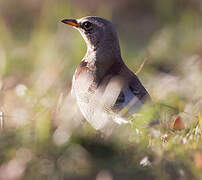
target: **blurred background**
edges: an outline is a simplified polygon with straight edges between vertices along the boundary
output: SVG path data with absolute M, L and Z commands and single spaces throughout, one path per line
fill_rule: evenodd
M 52 180 L 73 179 L 119 180 L 136 179 L 202 179 L 202 143 L 201 139 L 202 119 L 202 30 L 202 0 L 155 0 L 151 1 L 143 0 L 113 0 L 109 1 L 85 0 L 0 0 L 0 121 L 1 125 L 0 134 L 0 179 L 4 180 L 33 179 L 48 179 Z M 162 105 L 159 109 L 162 123 L 160 128 L 151 131 L 140 127 L 137 119 L 132 125 L 121 128 L 105 140 L 72 108 L 74 103 L 69 98 L 69 93 L 71 86 L 71 78 L 77 65 L 85 54 L 86 46 L 79 32 L 59 22 L 65 18 L 79 18 L 87 15 L 100 16 L 112 21 L 117 28 L 124 61 L 134 73 L 138 70 L 142 63 L 146 60 L 143 68 L 138 76 L 151 95 L 155 105 Z

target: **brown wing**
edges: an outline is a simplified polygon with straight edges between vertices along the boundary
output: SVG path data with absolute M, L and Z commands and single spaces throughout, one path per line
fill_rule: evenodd
M 125 87 L 123 88 L 118 97 L 113 109 L 116 111 L 120 111 L 124 109 L 124 108 L 128 111 L 124 111 L 124 115 L 122 116 L 127 116 L 134 113 L 135 112 L 147 101 L 151 99 L 149 94 L 141 83 L 137 76 L 132 72 L 125 66 L 124 65 L 122 73 L 122 77 L 124 77 L 126 82 L 127 82 Z
M 138 78 L 135 74 L 132 74 L 131 79 L 128 85 L 129 87 L 129 88 L 134 95 L 138 97 L 139 100 L 143 103 L 145 103 L 145 101 L 151 100 L 149 93 L 147 91 L 142 84 Z

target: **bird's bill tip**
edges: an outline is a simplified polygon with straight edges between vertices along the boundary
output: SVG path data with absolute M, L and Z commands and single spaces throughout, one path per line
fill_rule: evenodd
M 65 19 L 60 22 L 76 27 L 80 27 L 79 26 L 76 20 L 74 19 Z

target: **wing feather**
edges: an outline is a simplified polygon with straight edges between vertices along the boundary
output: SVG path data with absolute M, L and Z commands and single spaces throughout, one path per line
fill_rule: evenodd
M 124 88 L 121 91 L 113 107 L 113 110 L 122 114 L 122 116 L 127 116 L 133 114 L 139 110 L 140 108 L 145 102 L 146 101 L 150 100 L 150 98 L 149 94 L 139 80 L 137 76 L 128 69 L 126 69 L 125 74 L 126 72 L 125 77 L 127 78 L 128 82 Z

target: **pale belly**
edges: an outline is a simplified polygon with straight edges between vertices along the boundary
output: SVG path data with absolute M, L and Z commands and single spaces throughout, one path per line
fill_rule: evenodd
M 85 119 L 96 129 L 100 129 L 103 125 L 102 121 L 100 119 L 98 112 L 98 100 L 101 96 L 101 94 L 96 94 L 89 91 L 89 89 L 93 82 L 93 78 L 92 78 L 91 74 L 85 73 L 78 77 L 75 82 L 75 80 L 73 76 L 72 85 L 72 95 L 73 93 L 76 100 L 78 106 Z
M 78 90 L 75 94 L 76 96 L 77 104 L 80 110 L 85 118 L 95 129 L 99 130 L 104 128 L 108 122 L 109 121 L 110 121 L 108 113 L 104 111 L 104 109 L 99 102 L 101 97 L 94 97 L 94 95 L 86 92 L 78 92 Z
M 105 82 L 102 83 L 99 87 L 99 88 L 94 91 L 88 91 L 91 86 L 93 82 L 93 78 L 87 73 L 84 74 L 86 75 L 79 76 L 75 81 L 73 76 L 72 91 L 76 99 L 77 103 L 77 104 L 81 112 L 85 118 L 95 129 L 99 129 L 99 130 L 107 127 L 111 127 L 114 122 L 119 123 L 117 124 L 125 122 L 125 120 L 122 120 L 121 117 L 114 113 L 110 109 L 116 101 L 119 94 L 121 90 L 121 86 L 120 83 L 113 80 L 108 83 L 109 81 L 106 80 L 107 86 L 105 86 Z

